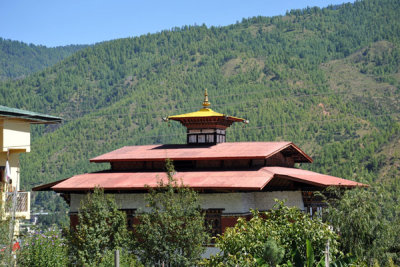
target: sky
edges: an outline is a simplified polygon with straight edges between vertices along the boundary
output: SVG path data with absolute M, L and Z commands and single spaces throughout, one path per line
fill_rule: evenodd
M 149 33 L 154 33 L 186 25 L 191 25 L 224 26 L 236 23 L 244 18 L 256 16 L 269 16 L 284 15 L 287 10 L 317 6 L 322 7 L 339 4 L 346 2 L 355 2 L 351 0 L 233 0 L 172 0 L 168 1 L 157 0 L 33 0 L 0 0 L 0 38 L 16 40 L 37 45 L 44 45 L 50 47 L 74 44 L 93 44 L 98 42 L 121 38 L 138 36 Z

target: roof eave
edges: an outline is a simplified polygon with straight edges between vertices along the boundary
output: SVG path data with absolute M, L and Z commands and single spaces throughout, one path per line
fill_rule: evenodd
M 328 184 L 320 183 L 299 178 L 290 176 L 288 175 L 275 174 L 274 177 L 276 178 L 280 178 L 287 179 L 293 181 L 311 185 L 318 187 L 324 188 L 333 187 L 349 188 L 362 187 L 368 187 L 368 185 L 359 183 L 357 182 L 353 182 L 356 184 L 340 184 L 342 183 L 334 184 Z
M 264 159 L 267 157 L 263 156 L 250 156 L 246 157 L 242 156 L 234 157 L 230 156 L 220 157 L 195 157 L 191 158 L 187 157 L 182 158 L 176 157 L 166 157 L 168 156 L 161 158 L 141 159 L 124 158 L 112 159 L 101 159 L 97 160 L 96 158 L 90 159 L 90 162 L 98 163 L 113 162 L 125 162 L 146 161 L 164 161 L 168 159 L 176 161 L 182 160 L 189 160 L 187 161 L 194 160 L 220 160 L 224 159 L 228 160 L 241 159 Z
M 0 112 L 0 117 L 15 118 L 29 121 L 30 123 L 41 124 L 52 124 L 61 123 L 63 118 L 50 116 L 40 115 L 30 115 L 18 113 L 10 112 Z
M 64 179 L 53 182 L 47 184 L 43 184 L 32 188 L 32 191 L 52 191 L 54 190 L 50 188 L 68 179 L 70 178 L 65 178 L 67 179 Z

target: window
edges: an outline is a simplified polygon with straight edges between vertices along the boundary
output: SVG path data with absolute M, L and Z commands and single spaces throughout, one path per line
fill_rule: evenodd
M 198 143 L 205 143 L 205 135 L 198 135 Z
M 214 134 L 208 134 L 206 135 L 207 141 L 207 143 L 213 143 L 214 141 Z
M 6 186 L 5 182 L 6 184 L 5 175 L 5 166 L 0 166 L 0 192 L 6 191 Z
M 221 221 L 221 217 L 223 209 L 209 209 L 205 210 L 205 222 L 207 231 L 209 232 L 212 237 L 216 237 L 217 235 L 222 233 Z
M 189 135 L 189 143 L 196 143 L 197 141 L 197 136 L 195 135 Z
M 225 130 L 217 129 L 191 129 L 187 131 L 187 140 L 188 144 L 214 144 L 218 143 L 225 142 Z
M 5 166 L 0 166 L 0 182 L 5 182 Z
M 134 227 L 134 221 L 136 210 L 137 209 L 122 209 L 119 211 L 125 212 L 127 220 L 127 228 L 128 230 L 133 231 Z
M 312 217 L 316 216 L 321 217 L 322 215 L 322 211 L 327 205 L 324 201 L 322 197 L 318 195 L 315 195 L 313 191 L 303 191 L 302 194 L 304 206 L 304 212 L 308 214 Z

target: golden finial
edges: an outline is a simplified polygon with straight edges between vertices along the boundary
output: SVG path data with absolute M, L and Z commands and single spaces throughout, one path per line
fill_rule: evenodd
M 204 98 L 203 104 L 203 108 L 208 108 L 206 107 L 210 106 L 210 102 L 208 100 L 208 96 L 207 89 L 205 89 Z

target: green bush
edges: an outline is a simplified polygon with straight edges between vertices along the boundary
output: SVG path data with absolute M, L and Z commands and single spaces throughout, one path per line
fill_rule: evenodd
M 305 262 L 307 253 L 307 249 L 306 245 L 308 239 L 314 250 L 314 257 L 317 261 L 324 257 L 325 246 L 329 240 L 330 244 L 330 252 L 332 260 L 338 253 L 337 235 L 330 230 L 328 225 L 324 223 L 318 218 L 311 219 L 308 214 L 301 212 L 298 208 L 285 206 L 283 202 L 277 202 L 274 209 L 261 213 L 257 211 L 253 211 L 253 218 L 248 221 L 241 217 L 233 228 L 227 228 L 223 235 L 219 236 L 216 240 L 216 245 L 222 252 L 208 260 L 203 261 L 204 265 L 214 266 L 221 263 L 226 264 L 233 261 L 240 265 L 244 264 L 248 266 L 256 265 L 255 261 L 262 262 L 272 266 L 282 263 L 293 263 L 295 251 L 298 251 L 300 256 Z
M 65 243 L 65 239 L 61 236 L 61 232 L 56 228 L 41 232 L 35 232 L 25 237 L 22 243 L 21 248 L 17 255 L 17 262 L 18 266 L 44 267 L 51 266 L 55 267 L 60 266 L 64 266 L 68 265 L 68 260 L 67 247 Z
M 126 250 L 120 250 L 120 257 L 119 266 L 122 267 L 135 267 L 144 266 L 138 262 L 133 255 Z M 115 254 L 115 249 L 114 251 L 108 250 L 110 251 L 107 251 L 102 259 L 102 261 L 97 265 L 94 266 L 98 267 L 107 267 L 114 266 Z

